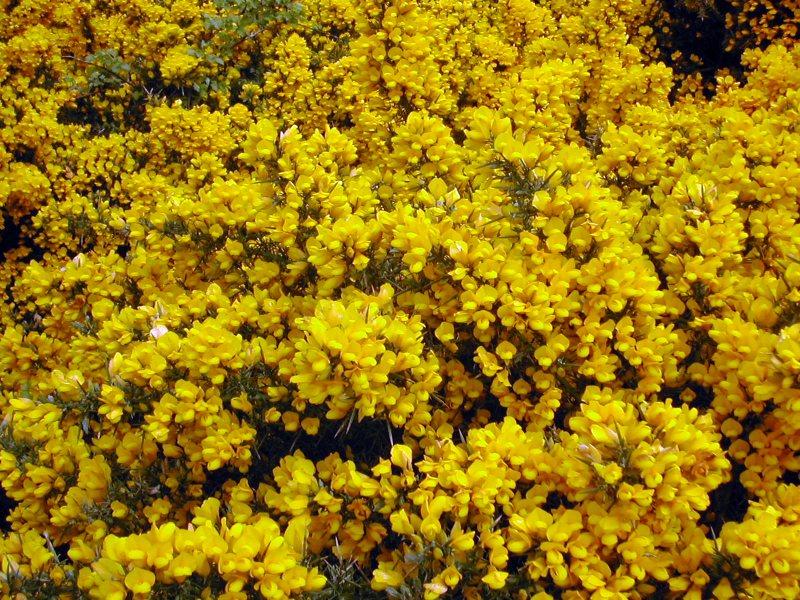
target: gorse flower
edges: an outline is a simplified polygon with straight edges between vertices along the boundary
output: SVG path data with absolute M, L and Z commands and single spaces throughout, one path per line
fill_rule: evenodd
M 798 10 L 773 1 L 689 2 L 466 0 L 152 1 L 24 0 L 5 4 L 0 29 L 0 208 L 3 218 L 0 319 L 0 517 L 0 596 L 11 598 L 422 598 L 614 599 L 796 597 L 800 417 L 800 179 Z M 711 61 L 742 51 L 724 70 Z

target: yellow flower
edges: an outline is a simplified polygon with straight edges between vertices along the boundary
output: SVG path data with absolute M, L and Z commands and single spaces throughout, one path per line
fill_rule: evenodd
M 454 525 L 449 535 L 449 543 L 450 547 L 457 551 L 464 552 L 471 550 L 474 546 L 474 531 L 463 531 L 459 521 L 457 521 Z
M 403 585 L 405 578 L 404 574 L 395 570 L 395 563 L 387 562 L 379 562 L 379 566 L 373 572 L 373 577 L 371 581 L 371 588 L 376 591 L 384 591 L 390 588 L 397 588 Z
M 512 360 L 516 354 L 517 348 L 513 344 L 506 340 L 497 345 L 496 353 L 503 361 L 508 362 Z
M 605 483 L 612 485 L 617 484 L 621 479 L 623 475 L 622 468 L 616 463 L 603 464 L 595 463 L 593 466 Z
M 509 574 L 508 572 L 492 569 L 480 579 L 493 590 L 499 590 L 504 588 Z
M 411 448 L 405 445 L 399 444 L 395 444 L 391 450 L 391 463 L 404 470 L 410 469 L 413 464 L 413 457 Z
M 155 582 L 155 574 L 148 570 L 136 567 L 127 573 L 124 580 L 125 586 L 132 592 L 136 594 L 146 594 L 150 592 Z

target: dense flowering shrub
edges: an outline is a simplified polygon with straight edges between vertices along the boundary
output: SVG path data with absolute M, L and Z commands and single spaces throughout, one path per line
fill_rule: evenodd
M 5 512 L 0 541 L 0 597 L 132 600 L 136 598 L 459 598 L 580 599 L 800 597 L 800 162 L 800 60 L 794 3 L 685 1 L 677 9 L 657 0 L 461 0 L 155 1 L 22 0 L 3 3 L 0 24 L 0 208 L 5 259 L 0 268 L 0 478 Z M 721 47 L 739 62 L 708 72 L 707 56 L 683 57 L 681 13 L 729 25 Z

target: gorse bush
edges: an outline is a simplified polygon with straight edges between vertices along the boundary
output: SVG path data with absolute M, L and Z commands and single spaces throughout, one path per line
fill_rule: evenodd
M 280 1 L 23 0 L 4 3 L 0 31 L 0 209 L 4 217 L 0 343 L 0 477 L 7 514 L 0 537 L 0 595 L 6 599 L 371 598 L 665 599 L 800 598 L 800 131 L 800 58 L 792 3 L 559 0 L 338 0 Z M 724 32 L 696 58 L 682 54 L 688 39 L 709 40 L 710 24 Z M 677 17 L 696 14 L 694 30 Z

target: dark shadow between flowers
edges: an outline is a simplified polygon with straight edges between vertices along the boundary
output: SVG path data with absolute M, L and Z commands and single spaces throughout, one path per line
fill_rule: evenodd
M 669 27 L 667 32 L 656 28 L 657 46 L 661 54 L 661 60 L 678 75 L 684 77 L 699 73 L 702 79 L 704 96 L 712 98 L 716 76 L 720 70 L 726 69 L 738 79 L 742 79 L 744 72 L 741 65 L 743 46 L 737 46 L 732 50 L 727 49 L 731 33 L 726 29 L 725 14 L 734 10 L 730 3 L 725 0 L 714 2 L 697 1 L 697 7 L 693 10 L 689 7 L 693 3 L 682 1 L 662 0 L 662 8 L 669 18 Z M 671 101 L 675 100 L 679 91 L 679 82 L 673 89 L 670 96 Z M 700 60 L 692 60 L 693 55 Z
M 5 533 L 10 532 L 10 524 L 8 521 L 8 517 L 16 506 L 16 502 L 15 502 L 7 496 L 4 489 L 0 488 L 0 532 Z
M 349 422 L 349 417 L 341 421 L 322 421 L 319 432 L 315 435 L 311 435 L 302 430 L 295 432 L 286 432 L 281 425 L 270 426 L 258 445 L 254 448 L 251 468 L 246 476 L 254 488 L 263 482 L 271 480 L 273 471 L 280 463 L 281 459 L 299 450 L 309 460 L 315 463 L 324 459 L 333 453 L 338 452 L 343 460 L 353 460 L 359 468 L 371 468 L 381 459 L 389 456 L 393 441 L 400 444 L 403 434 L 402 429 L 387 426 L 387 421 L 381 418 L 366 419 L 360 422 L 355 418 Z M 231 468 L 210 472 L 203 491 L 208 495 L 212 495 L 221 489 L 223 485 L 228 479 L 241 477 L 237 469 Z

